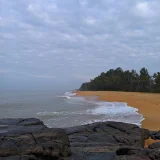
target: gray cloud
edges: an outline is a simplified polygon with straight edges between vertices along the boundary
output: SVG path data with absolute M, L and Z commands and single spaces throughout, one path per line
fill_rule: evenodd
M 121 1 L 111 0 L 103 0 L 99 1 L 95 0 L 37 0 L 18 0 L 14 1 L 6 0 L 0 0 L 0 76 L 3 76 L 3 80 L 10 79 L 11 76 L 18 81 L 23 73 L 23 79 L 28 78 L 32 81 L 32 79 L 52 79 L 52 84 L 56 80 L 63 79 L 63 81 L 59 81 L 59 83 L 75 81 L 78 86 L 81 82 L 86 81 L 103 71 L 120 66 L 126 69 L 130 69 L 134 68 L 138 70 L 143 66 L 148 67 L 151 72 L 159 71 L 160 65 L 160 29 L 160 0 L 139 0 L 129 1 L 125 0 Z

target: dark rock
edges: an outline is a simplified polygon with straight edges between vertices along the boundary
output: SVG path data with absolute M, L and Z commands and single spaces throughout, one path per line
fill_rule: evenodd
M 124 123 L 118 122 L 108 122 L 108 126 L 115 129 L 116 130 L 121 130 L 119 131 L 123 132 L 127 134 L 131 134 L 129 133 L 133 132 L 134 129 L 139 129 L 139 127 L 133 124 L 128 124 L 126 122 L 124 126 Z
M 43 125 L 43 122 L 38 119 L 31 118 L 29 119 L 24 119 L 18 122 L 17 125 L 22 126 L 26 126 L 39 125 Z
M 87 159 L 112 159 L 115 157 L 117 149 L 123 146 L 134 147 L 140 148 L 144 147 L 144 140 L 148 138 L 149 136 L 149 131 L 144 129 L 141 129 L 137 126 L 132 124 L 128 124 L 117 122 L 108 122 L 102 123 L 98 122 L 98 123 L 91 124 L 83 126 L 74 127 L 65 129 L 65 130 L 69 137 L 71 148 L 72 155 L 72 159 L 82 159 L 80 160 Z
M 69 153 L 70 154 L 68 137 L 62 129 L 49 129 L 47 130 L 42 132 L 36 133 L 27 134 L 18 136 L 8 137 L 3 137 L 0 142 L 0 157 L 6 157 L 12 155 L 16 155 L 20 154 L 25 155 L 29 155 L 31 154 L 39 157 L 53 157 L 58 159 L 60 157 L 68 157 Z
M 65 128 L 65 131 L 68 135 L 77 133 L 81 132 L 85 132 L 87 129 L 87 127 L 85 126 L 77 126 L 75 127 Z
M 156 142 L 152 144 L 147 147 L 151 149 L 155 149 L 159 148 L 160 150 L 160 142 Z
M 157 133 L 155 136 L 156 139 L 160 140 L 160 133 Z
M 20 134 L 18 135 L 29 133 L 42 131 L 48 128 L 43 124 L 43 122 L 37 119 L 31 118 L 29 119 L 1 119 L 0 122 L 0 136 L 5 135 L 5 136 L 7 135 Z
M 158 149 L 152 149 L 154 150 L 150 150 L 148 154 L 149 158 L 152 160 L 160 160 L 160 150 Z
M 36 119 L 16 119 L 18 120 L 10 119 L 4 119 L 0 121 L 1 125 L 8 125 L 8 126 L 5 132 L 0 134 L 0 155 L 1 159 L 7 160 L 12 159 L 18 160 L 22 159 L 27 160 L 40 160 L 50 158 L 55 159 L 59 159 L 64 157 L 68 157 L 70 154 L 69 140 L 67 135 L 63 129 L 50 129 L 45 126 L 42 122 Z
M 83 155 L 83 160 L 113 160 L 114 156 L 115 158 L 115 153 L 109 152 L 111 153 L 104 152 L 100 153 L 97 152 L 93 153 L 87 153 Z
M 160 154 L 159 143 L 155 143 L 150 145 L 148 149 L 144 149 L 144 141 L 150 137 L 159 135 L 159 132 L 150 132 L 146 129 L 142 129 L 135 125 L 117 122 L 109 122 L 97 123 L 74 127 L 62 129 L 57 129 L 49 128 L 44 125 L 42 121 L 33 118 L 29 119 L 24 119 L 0 119 L 0 160 L 62 160 L 156 160 L 160 159 Z
M 8 118 L 10 119 L 0 119 L 0 125 L 16 125 L 21 121 L 25 119 L 20 118 L 14 119 Z
M 132 156 L 119 156 L 115 157 L 115 159 L 113 160 L 151 160 L 149 157 L 145 156 L 138 156 L 134 155 Z
M 0 160 L 38 160 L 35 156 L 31 155 L 24 155 L 20 156 L 11 156 L 5 157 L 1 157 Z
M 158 131 L 150 131 L 150 136 L 151 138 L 156 140 L 160 140 L 160 131 L 156 132 Z
M 147 155 L 148 154 L 147 150 L 146 150 L 143 148 L 137 148 L 129 147 L 131 148 L 124 147 L 126 148 L 120 148 L 116 151 L 117 155 L 136 155 L 140 156 L 143 155 Z
M 142 159 L 146 160 L 145 159 L 149 160 L 147 159 L 154 160 L 159 160 L 160 158 L 160 151 L 159 149 L 155 149 L 139 148 L 135 148 L 129 147 L 131 148 L 122 148 L 118 149 L 116 153 L 117 153 L 118 157 L 117 155 L 116 160 L 121 159 L 123 157 L 124 160 L 126 158 L 127 160 L 130 159 L 134 159 L 132 158 L 136 156 L 137 158 L 137 160 L 139 159 L 142 160 L 140 159 L 144 160 Z

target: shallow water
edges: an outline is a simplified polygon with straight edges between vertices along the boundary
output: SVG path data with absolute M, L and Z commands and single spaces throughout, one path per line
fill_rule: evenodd
M 6 92 L 0 93 L 0 118 L 26 118 L 33 117 L 41 119 L 47 126 L 52 127 L 66 127 L 85 124 L 102 121 L 117 121 L 136 124 L 140 125 L 140 123 L 143 119 L 143 116 L 136 112 L 138 110 L 129 106 L 125 103 L 112 102 L 114 103 L 108 102 L 98 101 L 96 97 L 90 97 L 86 98 L 82 97 L 78 97 L 70 92 L 65 92 L 43 91 L 19 91 L 15 92 Z

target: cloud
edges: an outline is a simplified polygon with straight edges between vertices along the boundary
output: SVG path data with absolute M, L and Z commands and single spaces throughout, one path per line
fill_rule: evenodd
M 82 7 L 84 7 L 88 4 L 87 0 L 81 0 L 80 3 Z
M 6 0 L 0 0 L 0 67 L 6 75 L 10 75 L 18 79 L 23 75 L 24 79 L 29 77 L 36 80 L 41 79 L 61 79 L 62 82 L 76 80 L 79 86 L 79 80 L 77 79 L 85 80 L 87 76 L 92 77 L 111 68 L 121 67 L 125 69 L 130 69 L 134 68 L 138 70 L 144 66 L 148 66 L 152 73 L 159 70 L 160 66 L 158 61 L 160 58 L 160 32 L 159 28 L 160 24 L 160 0 L 141 0 L 127 1 L 105 0 L 98 1 L 96 0 L 59 0 L 33 0 L 18 0 L 14 1 Z
M 4 55 L 0 55 L 0 58 L 4 58 L 5 56 Z
M 95 21 L 97 20 L 92 17 L 89 17 L 85 19 L 84 22 L 89 25 L 95 25 L 97 21 Z
M 154 16 L 154 8 L 151 8 L 149 4 L 149 2 L 145 1 L 147 2 L 138 2 L 136 6 L 137 15 L 138 13 L 140 16 L 147 17 Z
M 32 74 L 28 74 L 28 76 L 34 77 L 42 79 L 55 79 L 55 77 L 54 76 L 46 75 L 47 74 L 42 75 Z
M 124 33 L 126 36 L 132 37 L 136 37 L 136 38 L 140 37 L 144 37 L 145 36 L 145 32 L 142 30 L 134 30 Z
M 83 82 L 85 82 L 89 81 L 94 78 L 94 76 L 84 75 L 75 74 L 71 76 L 74 76 L 72 77 Z
M 4 39 L 13 40 L 15 39 L 15 36 L 13 34 L 9 33 L 1 33 L 0 36 L 0 38 Z
M 7 75 L 8 73 L 13 76 L 14 75 L 23 76 L 35 78 L 42 79 L 55 79 L 55 76 L 53 76 L 46 74 L 41 74 L 33 73 L 21 72 L 20 70 L 8 69 L 0 69 L 0 74 L 4 74 Z

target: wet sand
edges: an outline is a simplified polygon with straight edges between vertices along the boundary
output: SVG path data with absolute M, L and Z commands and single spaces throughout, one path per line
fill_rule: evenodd
M 98 96 L 99 98 L 99 100 L 111 102 L 125 102 L 130 106 L 137 108 L 139 113 L 143 115 L 145 119 L 145 120 L 142 121 L 142 128 L 145 128 L 153 131 L 157 131 L 160 130 L 160 94 L 144 93 L 130 92 L 126 92 L 108 91 L 79 91 L 77 92 L 76 92 L 78 96 Z M 151 142 L 150 140 L 145 143 L 149 144 L 148 143 L 150 144 Z M 152 141 L 153 143 L 153 140 Z

